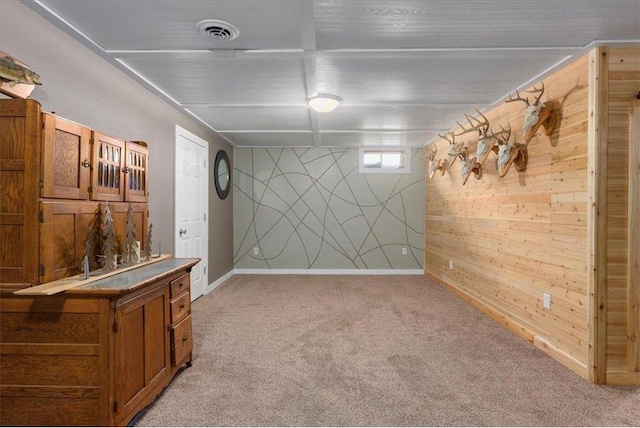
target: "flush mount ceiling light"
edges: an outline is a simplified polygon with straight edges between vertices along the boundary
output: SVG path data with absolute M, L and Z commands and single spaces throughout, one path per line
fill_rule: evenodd
M 342 98 L 334 95 L 326 94 L 319 94 L 312 97 L 307 98 L 307 102 L 312 109 L 320 113 L 327 113 L 333 111 L 338 105 L 342 103 Z

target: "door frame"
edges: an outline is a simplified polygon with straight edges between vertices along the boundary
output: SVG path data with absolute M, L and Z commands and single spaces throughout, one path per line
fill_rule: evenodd
M 179 174 L 178 175 L 179 167 L 178 163 L 179 155 L 179 140 L 181 137 L 189 140 L 201 146 L 205 149 L 205 164 L 203 168 L 203 176 L 205 180 L 201 196 L 206 202 L 204 208 L 205 213 L 205 218 L 202 236 L 203 242 L 203 256 L 200 263 L 203 263 L 203 283 L 201 293 L 199 297 L 206 294 L 210 291 L 208 276 L 208 249 L 209 245 L 208 241 L 209 217 L 209 142 L 201 138 L 176 124 L 175 127 L 174 152 L 174 236 L 174 257 L 187 257 L 178 253 L 180 236 L 178 221 L 179 217 L 178 213 L 177 194 Z

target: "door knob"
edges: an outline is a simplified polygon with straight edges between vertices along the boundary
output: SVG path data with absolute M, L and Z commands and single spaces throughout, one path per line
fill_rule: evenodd
M 180 229 L 179 231 L 180 237 L 184 236 L 182 235 L 185 234 L 188 232 L 184 229 Z

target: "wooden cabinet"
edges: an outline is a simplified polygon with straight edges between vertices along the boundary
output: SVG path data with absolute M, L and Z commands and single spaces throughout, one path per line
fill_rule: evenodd
M 91 130 L 86 127 L 48 113 L 42 113 L 44 128 L 42 149 L 43 157 L 41 196 L 45 198 L 58 198 L 83 200 L 89 198 L 89 188 L 91 160 L 90 145 Z
M 125 155 L 125 141 L 103 134 L 99 132 L 93 131 L 92 138 L 93 166 L 91 176 L 91 199 L 97 200 L 114 201 L 124 201 L 124 176 L 123 163 Z
M 199 259 L 166 259 L 50 296 L 20 295 L 4 292 L 0 297 L 0 316 L 2 320 L 0 336 L 0 425 L 110 425 L 125 425 L 163 390 L 182 366 L 191 364 L 192 342 L 189 300 L 181 301 L 189 293 L 188 288 L 173 297 L 172 291 L 176 282 L 188 285 L 189 272 Z
M 0 100 L 0 283 L 2 288 L 23 288 L 37 283 L 39 262 L 38 253 L 40 239 L 38 217 L 38 210 L 40 190 L 40 175 L 38 170 L 42 155 L 39 144 L 41 139 L 40 105 L 34 101 L 12 100 Z
M 162 387 L 171 374 L 169 336 L 169 288 L 165 282 L 163 286 L 153 287 L 138 296 L 128 299 L 117 307 L 115 319 L 116 325 L 116 360 L 115 364 L 116 376 L 121 380 L 118 384 L 116 390 L 116 404 L 115 411 L 119 418 L 131 419 L 144 404 L 150 392 Z
M 93 153 L 92 157 L 91 188 L 91 200 L 118 201 L 147 202 L 148 196 L 147 172 L 148 162 L 148 150 L 145 143 L 138 143 L 125 141 L 93 130 L 91 139 Z
M 127 202 L 133 202 L 138 241 L 144 245 L 147 228 L 148 204 L 148 150 L 145 143 L 128 142 L 101 133 L 49 113 L 41 113 L 39 104 L 33 100 L 15 100 L 1 99 L 0 107 L 0 289 L 19 289 L 63 278 L 79 272 L 88 230 L 95 222 L 102 204 L 109 200 L 114 219 L 120 248 L 124 247 L 124 236 Z
M 170 283 L 171 307 L 171 360 L 174 367 L 178 367 L 186 362 L 191 360 L 191 352 L 193 345 L 193 340 L 191 327 L 190 286 L 190 275 L 183 275 Z
M 148 198 L 148 172 L 147 168 L 149 155 L 146 143 L 140 142 L 126 142 L 125 147 L 125 165 L 124 169 L 125 177 L 125 200 L 135 202 L 147 202 Z
M 44 200 L 40 201 L 40 244 L 38 276 L 38 283 L 45 283 L 78 274 L 81 269 L 80 262 L 83 258 L 85 246 L 90 230 L 97 227 L 96 223 L 101 222 L 101 214 L 104 210 L 104 203 L 85 201 Z M 120 255 L 125 247 L 125 229 L 128 204 L 124 203 L 109 203 L 116 231 L 117 250 Z M 138 239 L 143 243 L 147 233 L 147 225 L 148 213 L 147 204 L 141 203 L 132 203 L 133 217 Z M 99 268 L 96 261 L 91 261 L 91 270 Z M 95 252 L 100 253 L 99 242 L 94 242 Z

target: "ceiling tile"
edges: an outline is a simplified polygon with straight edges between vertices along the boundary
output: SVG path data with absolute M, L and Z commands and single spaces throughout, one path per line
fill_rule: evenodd
M 311 131 L 311 125 L 308 107 L 227 107 L 205 106 L 195 106 L 188 109 L 198 117 L 213 126 L 217 131 L 222 132 L 242 130 L 251 131 L 263 130 L 270 131 Z
M 409 146 L 420 147 L 438 136 L 436 132 L 419 131 L 407 133 L 397 132 L 354 132 L 350 133 L 342 132 L 320 132 L 320 142 L 319 146 L 331 147 L 350 146 Z
M 385 0 L 381 1 L 319 1 L 314 3 L 317 43 L 317 49 L 342 49 L 425 48 L 544 47 L 571 46 L 581 47 L 595 40 L 622 39 L 638 39 L 640 35 L 640 19 L 638 0 L 530 0 L 524 1 L 502 0 L 451 0 L 405 1 Z
M 351 54 L 347 55 L 327 54 L 317 57 L 317 78 L 319 91 L 334 94 L 343 98 L 345 104 L 389 103 L 394 104 L 412 103 L 425 104 L 431 103 L 438 104 L 460 103 L 469 104 L 486 104 L 491 103 L 567 57 L 563 54 L 554 52 L 504 51 L 456 51 L 452 52 L 423 52 L 413 55 L 397 53 L 370 55 Z
M 281 58 L 275 61 L 268 58 L 260 58 L 222 59 L 211 53 L 159 53 L 130 55 L 123 62 L 181 104 L 206 103 L 225 105 L 280 105 L 284 104 L 305 105 L 306 92 L 304 68 L 302 58 Z
M 309 147 L 314 145 L 313 133 L 293 132 L 261 132 L 253 133 L 249 132 L 227 133 L 222 132 L 222 135 L 229 140 L 234 142 L 237 147 L 259 147 L 263 146 L 268 147 Z
M 433 130 L 441 132 L 450 128 L 452 124 L 462 116 L 461 111 L 467 111 L 472 112 L 472 105 L 411 106 L 352 106 L 348 104 L 340 106 L 335 112 L 319 116 L 319 131 L 355 130 L 378 131 L 425 130 Z M 477 108 L 482 109 L 488 105 L 477 104 Z
M 106 1 L 44 0 L 43 3 L 60 15 L 80 31 L 105 49 L 153 49 L 265 49 L 302 48 L 296 3 L 289 1 L 257 1 L 147 0 L 112 0 Z M 240 32 L 238 39 L 229 42 L 212 40 L 203 36 L 195 30 L 197 23 L 205 19 L 219 19 L 234 25 Z

